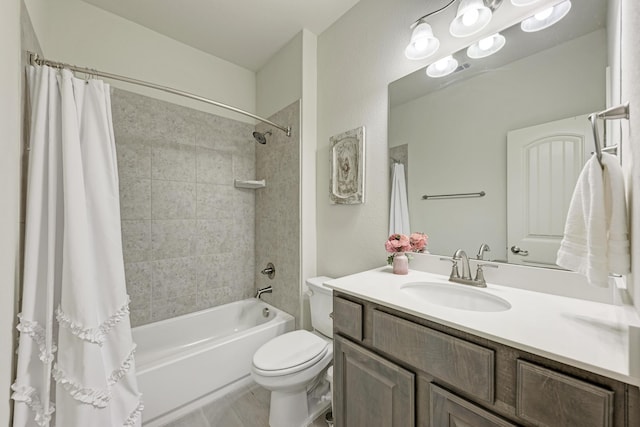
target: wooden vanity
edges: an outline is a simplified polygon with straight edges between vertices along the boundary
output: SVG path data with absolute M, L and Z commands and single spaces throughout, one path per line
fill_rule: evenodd
M 374 302 L 334 289 L 334 417 L 337 427 L 493 427 L 522 426 L 577 427 L 640 427 L 640 389 L 630 384 L 518 349 Z

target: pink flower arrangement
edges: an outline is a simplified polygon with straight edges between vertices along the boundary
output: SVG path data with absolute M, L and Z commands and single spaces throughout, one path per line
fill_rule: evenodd
M 410 240 L 406 235 L 402 234 L 396 234 L 398 233 L 390 235 L 388 239 L 385 244 L 386 251 L 391 253 L 406 252 L 411 251 L 411 247 Z
M 411 248 L 413 252 L 422 252 L 424 251 L 428 241 L 428 236 L 423 233 L 415 232 L 410 235 L 409 239 Z
M 388 264 L 391 264 L 396 253 L 413 252 L 424 252 L 428 242 L 428 236 L 423 233 L 414 232 L 408 238 L 406 235 L 397 233 L 390 235 L 388 239 L 385 243 L 385 250 L 392 254 L 387 258 Z

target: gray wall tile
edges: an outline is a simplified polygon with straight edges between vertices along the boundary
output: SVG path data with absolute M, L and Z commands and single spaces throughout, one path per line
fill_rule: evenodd
M 151 155 L 151 175 L 153 179 L 195 182 L 196 172 L 196 152 L 195 147 L 163 142 L 152 146 Z
M 119 183 L 120 191 L 120 212 L 122 220 L 130 220 L 151 219 L 151 179 L 130 177 L 120 177 Z
M 235 211 L 233 202 L 235 193 L 239 190 L 227 185 L 205 184 L 197 183 L 197 219 L 223 220 L 230 221 L 235 215 L 243 217 L 251 215 L 251 212 L 245 211 Z
M 255 198 L 255 280 L 257 288 L 273 285 L 273 294 L 264 296 L 266 301 L 291 314 L 296 318 L 296 324 L 300 327 L 300 292 L 302 279 L 300 275 L 300 174 L 300 147 L 299 124 L 300 110 L 299 103 L 295 102 L 269 118 L 276 123 L 285 123 L 292 126 L 292 134 L 289 138 L 282 132 L 276 131 L 269 137 L 267 145 L 256 145 L 256 157 L 255 174 L 258 179 L 266 179 L 267 184 L 265 188 L 256 191 Z M 276 267 L 276 280 L 270 280 L 265 276 L 258 273 L 266 266 L 267 262 L 273 262 Z M 256 126 L 258 131 L 263 132 L 270 128 L 263 124 Z M 238 230 L 248 226 L 238 220 L 235 225 Z
M 152 196 L 151 211 L 153 219 L 196 219 L 196 184 L 192 182 L 170 181 L 155 179 L 153 182 L 151 192 Z
M 196 176 L 197 183 L 207 183 L 216 184 L 233 185 L 233 155 L 229 152 L 209 149 L 201 147 L 197 147 Z
M 122 220 L 121 223 L 122 230 L 123 256 L 125 263 L 131 263 L 149 260 L 151 255 L 151 220 Z
M 146 143 L 126 143 L 116 145 L 118 168 L 118 173 L 121 181 L 124 178 L 151 178 L 151 146 Z
M 196 255 L 202 255 L 231 252 L 237 244 L 233 240 L 233 219 L 230 218 L 215 220 L 197 220 L 196 243 Z
M 195 252 L 196 242 L 196 220 L 152 220 L 151 252 L 154 260 L 192 256 Z
M 206 113 L 114 88 L 112 106 L 119 167 L 123 245 L 128 291 L 131 296 L 131 321 L 135 326 L 254 296 L 256 286 L 266 286 L 265 277 L 256 272 L 263 268 L 267 259 L 279 263 L 277 303 L 296 316 L 295 302 L 299 297 L 297 261 L 299 257 L 299 135 L 296 130 L 290 139 L 276 129 L 267 146 L 257 146 L 251 134 L 256 128 L 251 124 Z M 234 179 L 267 179 L 267 188 L 258 190 L 237 189 L 232 185 Z M 274 115 L 271 120 L 299 122 L 299 107 L 297 103 Z M 256 246 L 256 238 L 265 241 Z M 257 127 L 264 132 L 269 127 Z
M 195 257 L 189 257 L 185 258 L 179 258 L 160 260 L 152 262 L 152 287 L 153 285 L 152 296 L 153 300 L 169 300 L 182 296 L 195 294 L 197 289 L 196 280 Z

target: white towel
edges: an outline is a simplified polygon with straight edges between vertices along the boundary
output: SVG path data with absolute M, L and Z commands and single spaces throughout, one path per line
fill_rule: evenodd
M 394 164 L 392 182 L 390 209 L 389 234 L 400 233 L 409 236 L 410 232 L 409 212 L 407 198 L 407 194 L 405 180 L 404 165 L 399 163 Z
M 630 257 L 627 224 L 627 209 L 625 196 L 623 175 L 617 157 L 603 152 L 602 156 L 603 170 L 595 155 L 588 160 L 578 179 L 570 204 L 563 237 L 557 256 L 556 263 L 560 266 L 584 275 L 590 284 L 603 287 L 608 287 L 608 273 L 626 274 L 630 272 Z

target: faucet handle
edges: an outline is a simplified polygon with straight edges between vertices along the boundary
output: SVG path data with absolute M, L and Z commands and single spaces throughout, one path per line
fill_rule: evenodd
M 456 258 L 450 258 L 442 257 L 441 256 L 440 261 L 447 261 L 452 262 L 452 268 L 450 276 L 450 280 L 452 278 L 459 278 L 458 265 L 458 259 Z
M 498 268 L 498 265 L 486 263 L 478 263 L 477 266 L 476 275 L 474 281 L 478 282 L 482 285 L 486 285 L 486 281 L 484 277 L 483 267 Z

